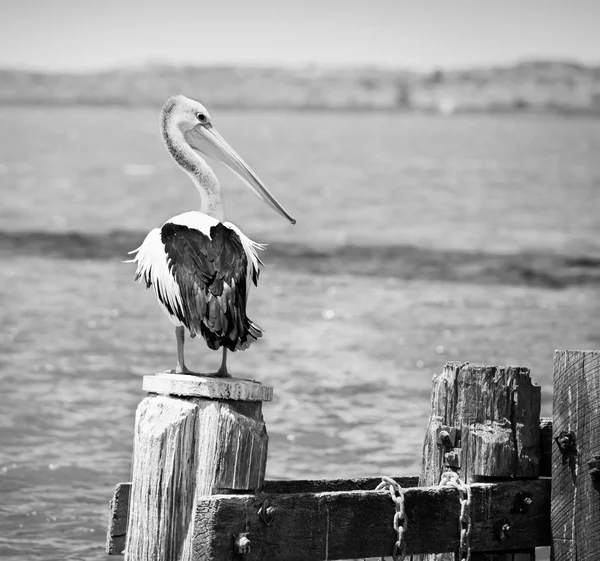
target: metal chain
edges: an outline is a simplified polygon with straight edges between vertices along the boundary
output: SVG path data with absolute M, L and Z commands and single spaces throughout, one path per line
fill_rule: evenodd
M 471 491 L 470 486 L 462 482 L 456 472 L 452 471 L 446 471 L 442 474 L 439 486 L 448 486 L 456 488 L 459 492 L 460 512 L 459 524 L 460 532 L 460 541 L 459 550 L 460 558 L 465 561 L 470 561 L 471 557 L 471 546 L 470 542 L 471 530 L 471 520 L 470 516 L 471 498 Z
M 395 506 L 395 511 L 393 519 L 393 525 L 394 529 L 397 533 L 397 540 L 393 546 L 392 557 L 393 561 L 402 561 L 405 556 L 405 550 L 404 535 L 407 526 L 407 522 L 404 505 L 404 494 L 401 486 L 394 480 L 387 476 L 383 476 L 381 481 L 375 490 L 388 490 L 389 494 L 393 501 Z M 381 561 L 385 560 L 382 556 Z

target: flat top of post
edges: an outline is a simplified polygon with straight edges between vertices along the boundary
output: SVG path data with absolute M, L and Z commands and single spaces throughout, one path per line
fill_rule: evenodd
M 273 388 L 252 380 L 237 378 L 208 377 L 195 375 L 164 373 L 159 373 L 151 376 L 144 376 L 143 383 L 143 390 L 153 393 L 186 397 L 203 397 L 213 399 L 245 401 L 271 401 L 273 396 Z

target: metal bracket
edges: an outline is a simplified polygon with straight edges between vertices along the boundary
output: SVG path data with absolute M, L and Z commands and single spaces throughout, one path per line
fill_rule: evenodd
M 451 468 L 454 471 L 458 471 L 460 468 L 460 460 L 461 448 L 455 448 L 445 453 L 444 454 L 444 465 Z
M 453 448 L 459 445 L 460 437 L 460 428 L 447 426 L 440 426 L 437 432 L 437 440 L 438 446 L 446 448 Z

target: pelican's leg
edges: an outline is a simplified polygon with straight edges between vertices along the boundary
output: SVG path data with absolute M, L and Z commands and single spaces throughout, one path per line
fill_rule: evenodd
M 185 366 L 184 355 L 185 327 L 180 326 L 175 328 L 176 339 L 177 343 L 177 362 L 175 370 L 171 370 L 170 373 L 181 374 L 198 375 L 202 375 L 202 374 L 191 371 Z
M 221 361 L 221 368 L 218 369 L 217 376 L 219 376 L 228 377 L 232 375 L 227 372 L 227 348 L 223 346 L 223 358 Z
M 216 374 L 216 376 L 224 377 L 228 377 L 232 376 L 228 373 L 226 364 L 227 362 L 227 349 L 224 345 L 222 348 L 223 350 L 221 366 Z
M 177 362 L 175 370 L 175 373 L 186 373 L 187 369 L 185 365 L 184 356 L 184 351 L 185 329 L 183 326 L 175 327 L 175 332 L 177 344 Z

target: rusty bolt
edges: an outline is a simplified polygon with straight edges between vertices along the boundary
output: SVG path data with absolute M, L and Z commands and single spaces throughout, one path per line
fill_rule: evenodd
M 250 551 L 250 541 L 248 537 L 248 533 L 239 533 L 235 540 L 235 546 L 238 553 L 242 555 L 248 554 Z
M 453 451 L 452 452 L 448 452 L 444 454 L 445 464 L 450 467 L 459 467 L 459 457 L 457 453 Z
M 494 534 L 498 541 L 504 541 L 508 539 L 512 533 L 512 529 L 508 518 L 503 518 L 499 520 L 494 524 Z
M 452 446 L 452 441 L 451 441 L 449 432 L 445 430 L 443 430 L 439 432 L 438 437 L 438 443 L 443 446 L 450 447 Z
M 528 494 L 520 492 L 515 497 L 514 507 L 510 512 L 523 513 L 527 513 L 533 503 L 532 497 Z
M 576 454 L 576 438 L 574 432 L 570 432 L 562 431 L 555 439 L 556 442 L 562 454 Z
M 258 517 L 264 524 L 269 525 L 272 523 L 275 512 L 275 508 L 269 505 L 268 498 L 257 512 Z

